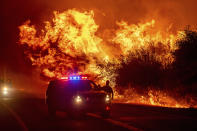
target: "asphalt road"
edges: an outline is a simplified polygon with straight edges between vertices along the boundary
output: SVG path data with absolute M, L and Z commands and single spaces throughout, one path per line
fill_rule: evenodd
M 155 131 L 162 130 L 164 131 L 169 130 L 197 130 L 197 109 L 177 109 L 156 107 L 139 105 L 123 104 L 113 104 L 112 109 L 111 117 L 107 119 L 102 118 L 99 114 L 91 113 L 87 113 L 85 118 L 69 118 L 66 113 L 61 112 L 57 112 L 56 118 L 52 119 L 49 118 L 47 112 L 47 107 L 44 99 L 36 97 L 34 95 L 23 93 L 18 93 L 7 98 L 3 97 L 0 98 L 0 131 L 15 130 L 13 131 L 28 130 L 32 131 L 37 130 L 53 130 L 55 131 L 68 130 L 76 131 L 74 130 L 85 131 L 94 131 L 129 130 L 151 130 Z

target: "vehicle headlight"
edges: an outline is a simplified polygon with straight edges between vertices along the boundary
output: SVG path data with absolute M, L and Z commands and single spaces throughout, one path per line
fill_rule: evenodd
M 3 91 L 7 91 L 8 89 L 9 88 L 5 87 L 4 86 Z
M 108 102 L 110 101 L 110 96 L 108 95 L 106 95 L 105 101 Z
M 81 103 L 82 102 L 82 98 L 80 96 L 76 96 L 75 99 L 76 104 L 77 103 Z
M 5 96 L 8 92 L 8 88 L 6 87 L 4 87 L 2 91 Z

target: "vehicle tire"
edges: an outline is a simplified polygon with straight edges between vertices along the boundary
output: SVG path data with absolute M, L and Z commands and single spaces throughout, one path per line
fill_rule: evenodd
M 69 119 L 73 119 L 74 117 L 74 113 L 71 111 L 67 111 L 66 114 L 67 112 L 67 116 Z
M 103 111 L 101 114 L 103 118 L 109 118 L 110 116 L 110 111 Z
M 55 108 L 54 108 L 50 105 L 48 105 L 48 113 L 50 117 L 55 117 L 56 116 L 56 112 Z
M 85 111 L 77 111 L 73 112 L 69 112 L 68 114 L 68 118 L 69 117 L 73 119 L 83 119 L 87 116 L 86 115 Z
M 78 115 L 78 118 L 83 119 L 86 117 L 86 112 L 84 111 L 79 111 L 77 115 Z

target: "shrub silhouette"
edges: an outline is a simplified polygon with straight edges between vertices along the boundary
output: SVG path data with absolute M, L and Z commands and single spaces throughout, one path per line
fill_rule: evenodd
M 127 61 L 122 61 L 121 66 L 121 67 L 117 69 L 117 74 L 116 81 L 118 86 L 127 87 L 125 86 L 132 85 L 141 88 L 145 88 L 148 86 L 157 86 L 161 84 L 161 79 L 163 75 L 162 67 L 161 63 L 157 62 L 155 57 L 153 56 L 156 54 L 151 54 L 148 52 L 142 49 L 141 49 L 134 53 L 130 53 L 130 54 L 126 60 Z
M 188 85 L 188 84 L 190 85 L 194 83 L 197 83 L 197 32 L 188 30 L 185 30 L 185 32 L 186 36 L 181 40 L 177 41 L 176 44 L 177 44 L 179 48 L 173 53 L 175 58 L 175 60 L 173 64 L 173 68 L 175 71 L 177 80 L 181 83 L 180 84 Z

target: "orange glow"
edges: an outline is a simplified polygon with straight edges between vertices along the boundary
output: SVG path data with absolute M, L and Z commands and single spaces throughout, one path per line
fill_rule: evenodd
M 79 66 L 83 65 L 83 69 L 79 70 L 89 74 L 98 74 L 102 71 L 96 67 L 96 63 L 102 63 L 115 62 L 118 66 L 119 62 L 119 58 L 117 56 L 127 56 L 129 52 L 135 52 L 138 48 L 143 48 L 148 51 L 150 47 L 150 43 L 157 47 L 163 49 L 158 49 L 157 60 L 165 64 L 171 63 L 174 60 L 170 52 L 177 48 L 174 43 L 179 37 L 180 32 L 178 32 L 176 36 L 166 31 L 158 31 L 155 27 L 155 20 L 145 23 L 140 23 L 137 25 L 133 24 L 129 25 L 126 21 L 117 22 L 118 29 L 114 32 L 116 36 L 109 36 L 113 38 L 106 41 L 100 37 L 96 35 L 99 26 L 95 23 L 94 18 L 94 12 L 92 11 L 80 12 L 74 9 L 60 13 L 56 11 L 54 13 L 53 23 L 48 22 L 50 21 L 45 22 L 45 29 L 40 31 L 42 32 L 37 34 L 36 26 L 30 25 L 30 21 L 25 22 L 24 24 L 19 27 L 20 31 L 20 44 L 26 45 L 37 54 L 27 51 L 25 52 L 32 62 L 32 64 L 40 67 L 44 75 L 48 77 L 61 77 L 62 73 L 68 71 L 68 69 L 74 69 L 75 66 Z M 117 52 L 110 52 L 105 49 L 108 48 L 116 48 Z M 46 52 L 46 56 L 42 56 L 42 52 Z M 39 54 L 35 51 L 39 50 Z M 51 68 L 56 68 L 52 70 Z
M 129 52 L 134 52 L 139 49 L 142 48 L 148 52 L 152 53 L 156 53 L 156 60 L 165 66 L 173 62 L 174 59 L 171 52 L 177 49 L 175 41 L 184 37 L 184 32 L 179 31 L 175 34 L 170 33 L 168 29 L 164 30 L 160 30 L 154 26 L 158 23 L 154 20 L 148 21 L 144 23 L 130 24 L 125 21 L 116 22 L 118 29 L 107 29 L 114 35 L 106 36 L 107 40 L 97 35 L 99 26 L 96 23 L 94 19 L 94 13 L 92 10 L 83 12 L 73 9 L 61 13 L 56 11 L 54 13 L 54 17 L 52 22 L 46 21 L 44 29 L 38 29 L 28 21 L 19 27 L 20 31 L 20 37 L 19 44 L 29 47 L 24 52 L 31 61 L 33 65 L 38 67 L 43 75 L 49 78 L 61 78 L 66 75 L 69 75 L 76 72 L 76 66 L 78 74 L 87 74 L 92 77 L 100 75 L 103 78 L 98 80 L 101 85 L 107 80 L 111 80 L 113 88 L 115 84 L 114 80 L 116 75 L 114 72 L 109 72 L 109 70 L 113 70 L 120 66 L 120 60 L 121 56 L 126 57 L 128 56 Z M 139 94 L 128 91 L 122 96 L 116 92 L 116 98 L 120 100 L 125 97 L 128 102 L 174 107 L 189 107 L 189 105 L 185 102 L 176 101 L 165 93 L 151 90 L 148 92 L 148 96 L 140 96 Z M 97 64 L 101 63 L 107 66 L 110 62 L 115 65 L 113 67 L 105 68 L 99 68 Z M 157 47 L 154 52 L 151 50 L 151 46 Z M 87 77 L 83 78 L 87 80 Z
M 192 107 L 193 108 L 197 108 L 196 102 L 195 101 L 192 97 L 188 96 L 184 99 L 180 99 L 178 98 L 176 99 L 172 97 L 167 93 L 163 91 L 149 90 L 147 95 L 141 95 L 136 92 L 134 88 L 129 89 L 125 90 L 123 95 L 117 95 L 117 102 L 133 103 L 142 104 L 158 106 L 166 107 L 181 108 L 188 108 Z
M 35 26 L 31 26 L 29 20 L 23 25 L 19 27 L 20 31 L 20 44 L 26 44 L 34 51 L 38 49 L 41 51 L 40 53 L 33 54 L 32 52 L 26 52 L 27 56 L 29 57 L 32 62 L 32 64 L 37 66 L 42 67 L 41 70 L 45 76 L 50 77 L 56 77 L 60 78 L 62 75 L 62 73 L 66 73 L 71 70 L 73 71 L 74 67 L 79 66 L 86 69 L 85 73 L 91 72 L 96 73 L 96 71 L 93 71 L 95 67 L 95 59 L 104 59 L 107 57 L 100 47 L 102 39 L 96 36 L 95 33 L 97 31 L 98 27 L 93 19 L 94 15 L 93 11 L 84 12 L 80 12 L 76 10 L 68 10 L 68 11 L 61 13 L 54 11 L 54 18 L 52 23 L 48 22 L 49 21 L 45 22 L 45 30 L 42 30 L 38 36 Z M 48 52 L 43 58 L 41 55 L 42 51 Z M 56 48 L 50 48 L 53 44 Z M 51 68 L 56 68 L 52 71 Z M 78 61 L 74 60 L 77 59 Z M 90 64 L 86 63 L 89 62 Z M 36 54 L 36 59 L 35 57 Z

